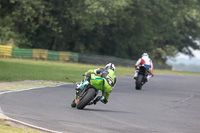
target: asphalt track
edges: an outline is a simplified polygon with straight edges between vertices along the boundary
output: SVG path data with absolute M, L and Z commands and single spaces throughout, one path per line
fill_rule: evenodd
M 74 84 L 69 84 L 53 87 L 48 87 L 19 91 L 5 93 L 1 93 L 0 98 L 0 110 L 5 115 L 13 119 L 33 125 L 54 131 L 66 133 L 110 133 L 200 133 L 200 76 L 167 75 L 157 75 L 143 86 L 142 90 L 139 91 L 134 89 L 134 83 L 131 76 L 117 77 L 117 84 L 110 97 L 108 104 L 97 103 L 97 105 L 88 106 L 83 110 L 72 109 L 70 105 L 74 97 Z

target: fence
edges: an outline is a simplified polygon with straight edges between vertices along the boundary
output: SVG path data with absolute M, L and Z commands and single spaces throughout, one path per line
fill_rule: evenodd
M 0 57 L 11 57 L 12 55 L 12 48 L 13 47 L 9 46 L 0 45 Z
M 96 64 L 104 65 L 111 62 L 115 64 L 115 65 L 122 66 L 128 66 L 132 67 L 134 65 L 135 61 L 133 60 L 123 59 L 115 57 L 109 56 L 95 55 L 79 54 L 80 55 L 79 58 L 79 62 L 81 63 Z
M 0 57 L 20 58 L 26 59 L 45 60 L 55 61 L 70 62 L 77 62 L 82 63 L 93 64 L 104 65 L 111 62 L 115 64 L 116 66 L 120 66 L 133 67 L 135 62 L 135 60 L 124 59 L 116 57 L 108 56 L 97 55 L 81 54 L 73 52 L 52 51 L 51 50 L 39 49 L 29 49 L 13 48 L 10 46 L 8 46 L 0 45 Z M 162 65 L 154 64 L 154 68 L 161 69 L 171 69 L 171 66 L 166 65 Z
M 59 61 L 60 52 L 54 51 L 52 51 L 48 50 L 48 53 L 47 60 L 58 61 Z
M 12 51 L 12 57 L 15 58 L 21 58 L 28 59 L 32 59 L 33 55 L 33 50 L 31 49 L 25 49 L 13 48 Z
M 49 50 L 37 49 L 33 49 L 33 59 L 38 60 L 47 60 L 47 57 L 48 53 L 47 55 L 48 51 Z

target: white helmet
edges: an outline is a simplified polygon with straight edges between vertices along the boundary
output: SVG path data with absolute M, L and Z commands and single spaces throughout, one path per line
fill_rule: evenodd
M 143 52 L 142 57 L 147 56 L 145 57 L 149 57 L 150 56 L 146 53 L 144 53 Z
M 115 65 L 111 63 L 110 63 L 106 65 L 105 68 L 106 69 L 113 69 L 111 70 L 115 71 Z

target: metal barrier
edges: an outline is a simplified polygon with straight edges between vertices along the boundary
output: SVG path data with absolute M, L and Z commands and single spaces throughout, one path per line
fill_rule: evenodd
M 48 55 L 47 59 L 50 60 L 55 61 L 59 61 L 60 53 L 61 52 L 56 51 L 52 51 L 48 50 Z
M 47 60 L 47 54 L 48 50 L 38 49 L 33 49 L 33 59 L 40 60 Z
M 28 59 L 32 59 L 33 55 L 33 50 L 31 49 L 27 49 L 13 48 L 12 51 L 12 57 L 15 58 L 21 58 Z
M 109 56 L 95 55 L 79 54 L 79 62 L 82 63 L 93 64 L 104 65 L 108 63 L 114 63 L 115 65 L 122 66 L 127 66 L 131 67 L 134 66 L 134 62 L 136 61 L 132 60 L 124 59 L 116 57 Z
M 73 52 L 65 52 L 53 51 L 42 49 L 29 49 L 13 48 L 10 46 L 8 46 L 0 45 L 0 57 L 4 57 L 23 58 L 27 59 L 44 60 L 58 61 L 69 62 L 78 62 L 82 63 L 91 64 L 104 65 L 108 63 L 113 63 L 117 66 L 134 67 L 134 65 L 136 61 L 134 60 L 124 59 L 116 57 L 109 56 L 97 55 L 81 54 Z M 155 63 L 154 66 L 154 68 L 159 69 L 172 69 L 172 67 L 168 65 L 159 65 Z
M 0 57 L 12 57 L 12 46 L 8 46 L 0 45 Z
M 70 61 L 74 62 L 78 62 L 79 60 L 79 53 L 71 52 L 70 53 Z
M 65 61 L 69 61 L 70 57 L 69 59 L 70 55 L 69 57 L 70 53 L 68 52 L 60 52 L 60 56 L 59 60 L 62 61 L 67 62 Z

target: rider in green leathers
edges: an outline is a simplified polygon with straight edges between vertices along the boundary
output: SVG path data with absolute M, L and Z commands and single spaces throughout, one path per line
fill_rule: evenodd
M 95 100 L 89 103 L 90 104 L 95 104 L 99 101 L 100 101 L 105 104 L 109 101 L 108 100 L 109 96 L 113 89 L 116 83 L 115 69 L 115 65 L 111 63 L 110 63 L 106 65 L 105 68 L 92 69 L 88 70 L 85 74 L 86 76 L 84 81 L 82 85 L 88 85 L 89 83 L 94 86 L 97 90 L 101 90 L 102 92 L 102 96 L 98 96 Z

